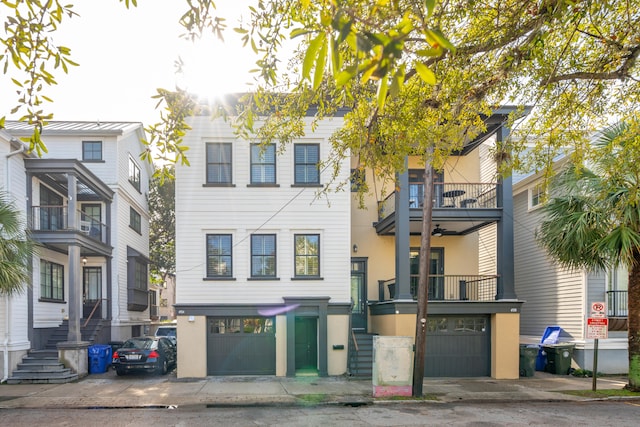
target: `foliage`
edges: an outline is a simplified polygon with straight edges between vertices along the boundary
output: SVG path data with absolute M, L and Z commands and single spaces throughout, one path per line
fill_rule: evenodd
M 628 121 L 614 125 L 604 130 L 595 142 L 590 162 L 586 165 L 572 163 L 551 183 L 549 200 L 542 208 L 544 218 L 537 233 L 537 239 L 553 258 L 566 267 L 593 270 L 612 269 L 620 265 L 627 266 L 629 273 L 628 290 L 629 390 L 640 391 L 640 165 L 637 160 L 640 155 L 640 115 Z
M 150 248 L 150 256 L 152 261 L 151 270 L 151 280 L 159 284 L 163 284 L 166 280 L 168 275 L 175 275 L 175 183 L 173 179 L 164 179 L 163 175 L 153 178 L 150 184 L 149 197 L 148 201 L 150 216 L 150 230 L 149 234 Z M 172 174 L 174 169 L 166 169 Z
M 25 225 L 21 219 L 21 215 L 20 211 L 10 200 L 7 194 L 0 193 L 0 295 L 12 295 L 23 291 L 25 284 L 30 283 L 31 277 L 31 266 L 34 244 L 27 234 Z

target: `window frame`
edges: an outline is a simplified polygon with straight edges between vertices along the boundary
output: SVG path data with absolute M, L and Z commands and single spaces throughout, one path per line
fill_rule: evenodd
M 528 204 L 528 209 L 533 210 L 537 209 L 542 206 L 546 202 L 547 198 L 547 193 L 543 184 L 542 183 L 538 183 L 528 188 L 527 192 Z
M 317 279 L 321 278 L 321 261 L 320 254 L 321 248 L 320 244 L 321 237 L 319 233 L 296 233 L 294 236 L 293 248 L 294 262 L 294 279 Z M 314 237 L 317 241 L 317 249 L 315 254 L 311 254 L 307 249 L 311 246 L 308 241 L 304 246 L 304 248 L 306 253 L 300 253 L 298 250 L 298 238 L 303 238 L 307 240 Z M 309 274 L 308 269 L 313 267 L 313 263 L 308 260 L 316 260 L 315 264 L 317 267 L 317 272 Z M 306 273 L 298 270 L 298 260 L 304 261 L 302 264 Z
M 64 265 L 43 259 L 40 259 L 40 300 L 54 302 L 65 302 L 65 295 L 64 290 L 65 285 L 64 280 Z M 56 274 L 57 283 L 54 283 L 54 270 Z
M 141 235 L 141 227 L 142 223 L 141 219 L 141 215 L 134 207 L 130 206 L 130 218 L 129 227 L 139 234 Z
M 296 143 L 294 146 L 294 186 L 320 186 L 320 172 L 319 165 L 321 156 L 319 143 Z M 308 149 L 314 147 L 317 151 L 317 158 L 314 164 L 308 161 Z M 304 156 L 305 160 L 304 162 L 298 162 L 298 151 L 303 149 L 305 150 Z M 316 180 L 308 180 L 310 174 L 311 168 L 314 168 L 316 173 Z M 304 181 L 298 181 L 299 171 L 303 171 L 305 179 Z
M 130 155 L 129 159 L 128 180 L 135 189 L 139 192 L 141 192 L 141 172 L 140 168 L 133 158 Z
M 228 142 L 207 142 L 205 145 L 205 186 L 233 186 L 233 144 Z M 219 152 L 218 159 L 210 159 L 210 147 L 214 146 L 219 147 Z M 215 180 L 210 180 L 210 171 L 215 172 L 217 171 L 211 169 L 217 167 L 218 169 L 216 174 L 221 179 Z M 228 169 L 228 180 L 222 180 L 223 173 L 225 165 Z M 221 148 L 228 150 L 228 159 L 223 158 L 225 155 L 219 154 L 224 152 Z
M 250 237 L 250 269 L 251 278 L 256 279 L 273 279 L 277 277 L 277 241 L 276 234 L 252 234 Z M 263 241 L 268 238 L 272 239 L 273 254 L 264 253 L 264 243 L 258 246 L 255 240 L 262 239 Z M 256 267 L 263 267 L 259 269 L 263 271 L 266 269 L 264 265 L 269 265 L 270 260 L 274 272 L 270 274 L 261 273 L 261 274 L 256 273 Z M 255 253 L 255 251 L 260 249 L 260 253 Z
M 207 280 L 226 280 L 233 279 L 233 235 L 229 233 L 207 233 L 205 237 L 205 272 Z M 228 239 L 228 243 L 225 244 L 223 250 L 229 253 L 215 254 L 211 254 L 209 249 L 213 250 L 213 247 L 210 248 L 210 239 L 214 238 L 223 238 Z M 224 274 L 214 274 L 214 269 L 212 264 L 210 267 L 210 260 L 215 258 L 218 258 L 218 265 L 220 265 L 222 260 L 226 260 L 229 266 Z
M 103 145 L 102 141 L 91 140 L 82 141 L 82 162 L 100 162 L 104 161 L 103 156 Z M 93 156 L 98 152 L 99 157 L 97 158 Z M 91 157 L 87 156 L 88 153 L 91 153 L 93 155 Z M 97 146 L 99 146 L 99 150 L 94 149 Z M 87 148 L 92 147 L 92 150 Z
M 255 186 L 274 186 L 277 182 L 277 161 L 276 144 L 274 143 L 267 144 L 251 143 L 250 146 L 250 185 Z M 270 174 L 266 173 L 269 167 L 273 168 L 272 180 L 264 179 Z M 273 161 L 265 161 L 265 156 L 273 157 Z M 258 150 L 257 154 L 254 150 Z M 253 173 L 255 169 L 257 173 Z

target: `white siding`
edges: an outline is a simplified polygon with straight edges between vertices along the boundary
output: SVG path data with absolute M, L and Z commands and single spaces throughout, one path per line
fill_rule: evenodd
M 189 147 L 190 167 L 178 166 L 176 184 L 177 304 L 204 303 L 216 304 L 235 303 L 249 304 L 282 303 L 282 296 L 329 296 L 332 302 L 348 302 L 350 298 L 350 194 L 348 190 L 330 194 L 329 203 L 323 198 L 316 199 L 316 188 L 293 187 L 293 147 L 289 146 L 285 152 L 277 157 L 277 187 L 249 187 L 249 142 L 237 139 L 229 126 L 220 120 L 213 122 L 207 117 L 193 119 L 192 129 L 184 140 Z M 233 281 L 203 280 L 206 275 L 205 238 L 208 233 L 232 234 L 233 254 Z M 250 281 L 250 237 L 251 233 L 272 233 L 277 235 L 277 280 Z M 299 233 L 320 234 L 320 274 L 323 280 L 293 280 L 293 235 Z M 233 142 L 233 187 L 205 187 L 206 153 L 205 142 Z M 324 120 L 313 133 L 294 142 L 320 143 L 322 160 L 329 156 L 328 138 L 336 127 L 341 124 L 341 119 Z M 348 158 L 338 179 L 343 180 L 349 176 Z M 321 173 L 321 183 L 327 183 L 330 171 Z
M 528 210 L 528 191 L 514 195 L 514 228 L 515 252 L 514 256 L 516 293 L 519 299 L 524 300 L 521 317 L 521 335 L 541 336 L 547 326 L 557 325 L 563 328 L 564 334 L 568 334 L 575 339 L 580 339 L 583 335 L 583 323 L 585 300 L 585 275 L 580 271 L 570 271 L 557 266 L 546 254 L 544 250 L 535 242 L 535 231 L 540 220 L 540 210 Z

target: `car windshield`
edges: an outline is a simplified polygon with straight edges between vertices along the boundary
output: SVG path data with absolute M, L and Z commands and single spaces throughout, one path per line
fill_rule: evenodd
M 154 341 L 150 339 L 138 338 L 133 338 L 135 339 L 130 339 L 125 342 L 122 348 L 129 349 L 149 349 L 153 347 L 153 345 Z
M 156 333 L 156 336 L 167 336 L 175 337 L 176 335 L 176 329 L 174 328 L 159 328 Z

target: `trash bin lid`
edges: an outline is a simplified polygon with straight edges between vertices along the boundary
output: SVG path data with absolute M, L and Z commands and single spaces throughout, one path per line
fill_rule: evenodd
M 562 329 L 560 326 L 548 326 L 545 330 L 541 340 L 541 344 L 556 344 L 558 340 L 560 333 Z

